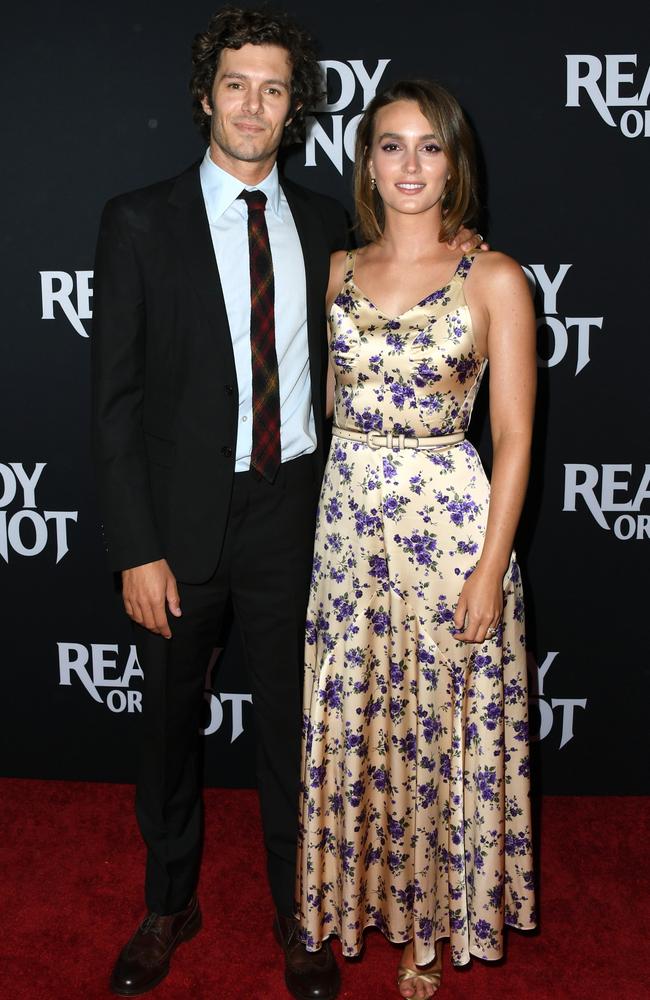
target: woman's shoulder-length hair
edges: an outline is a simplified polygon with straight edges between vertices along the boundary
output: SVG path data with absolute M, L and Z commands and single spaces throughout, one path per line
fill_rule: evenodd
M 385 221 L 383 202 L 376 189 L 372 187 L 368 160 L 373 139 L 375 119 L 380 109 L 398 101 L 415 101 L 430 124 L 437 141 L 446 157 L 450 174 L 442 198 L 442 222 L 439 238 L 442 243 L 453 237 L 462 225 L 473 222 L 479 209 L 475 147 L 472 131 L 456 98 L 440 85 L 429 80 L 406 80 L 395 83 L 371 101 L 359 123 L 356 139 L 354 178 L 354 194 L 358 228 L 363 239 L 369 242 L 379 239 L 383 232 Z

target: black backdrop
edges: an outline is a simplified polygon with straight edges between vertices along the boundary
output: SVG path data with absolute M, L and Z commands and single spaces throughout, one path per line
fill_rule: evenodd
M 646 373 L 650 360 L 647 312 L 647 192 L 650 143 L 648 6 L 640 0 L 615 9 L 606 3 L 486 4 L 415 4 L 333 0 L 324 6 L 286 4 L 317 36 L 328 73 L 330 107 L 316 116 L 310 142 L 287 158 L 286 171 L 294 179 L 350 203 L 350 157 L 356 117 L 377 88 L 404 76 L 434 76 L 456 93 L 476 126 L 485 166 L 486 215 L 482 224 L 493 246 L 510 253 L 526 266 L 535 289 L 539 320 L 540 391 L 533 478 L 517 546 L 526 582 L 538 789 L 559 793 L 639 793 L 648 791 L 646 703 L 650 668 L 641 638 L 647 621 L 646 556 L 650 534 Z M 134 777 L 141 675 L 130 648 L 131 635 L 105 564 L 89 457 L 88 417 L 93 255 L 99 212 L 107 197 L 178 172 L 204 152 L 191 121 L 188 88 L 190 40 L 214 10 L 205 0 L 100 3 L 36 1 L 3 12 L 3 187 L 7 205 L 1 230 L 3 342 L 0 357 L 0 572 L 2 576 L 2 773 L 6 775 L 129 781 Z M 236 635 L 231 635 L 213 673 L 213 695 L 206 697 L 206 779 L 210 784 L 252 784 L 253 738 L 248 690 Z M 473 431 L 489 463 L 484 398 Z

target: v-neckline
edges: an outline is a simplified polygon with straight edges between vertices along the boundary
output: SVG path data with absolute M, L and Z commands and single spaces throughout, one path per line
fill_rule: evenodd
M 357 250 L 353 251 L 351 274 L 349 281 L 362 298 L 374 309 L 380 317 L 386 320 L 390 323 L 397 322 L 414 310 L 423 306 L 428 302 L 428 300 L 449 288 L 454 279 L 459 273 L 461 265 L 468 255 L 463 254 L 448 282 L 439 288 L 433 290 L 418 302 L 395 316 L 389 316 L 372 300 L 366 295 L 357 283 L 355 279 L 355 273 Z

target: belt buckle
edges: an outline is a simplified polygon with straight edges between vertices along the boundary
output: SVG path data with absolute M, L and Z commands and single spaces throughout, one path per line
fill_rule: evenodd
M 387 435 L 375 431 L 367 433 L 367 443 L 369 447 L 375 450 L 387 445 L 386 444 Z

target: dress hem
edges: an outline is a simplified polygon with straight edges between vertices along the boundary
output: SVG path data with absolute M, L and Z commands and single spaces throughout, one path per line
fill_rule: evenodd
M 391 936 L 375 924 L 369 922 L 362 927 L 360 934 L 362 939 L 359 949 L 353 952 L 347 952 L 341 942 L 341 949 L 343 957 L 347 959 L 355 959 L 360 956 L 365 944 L 364 937 L 366 931 L 370 929 L 378 931 L 393 945 L 404 946 L 413 940 L 413 934 L 401 940 Z M 469 955 L 466 961 L 456 962 L 452 961 L 452 965 L 457 968 L 461 968 L 468 964 L 472 958 L 477 958 L 483 961 L 494 962 L 503 960 L 505 948 L 499 955 L 487 956 L 471 947 L 467 950 Z M 341 941 L 341 935 L 334 929 L 330 934 L 324 935 L 317 947 L 304 946 L 309 953 L 317 953 L 330 938 L 336 938 Z M 505 928 L 526 932 L 537 930 L 537 924 L 524 925 L 506 923 Z M 438 941 L 449 940 L 450 934 L 441 934 L 434 939 L 434 948 Z M 421 964 L 427 964 L 435 959 L 435 954 L 432 958 Z

